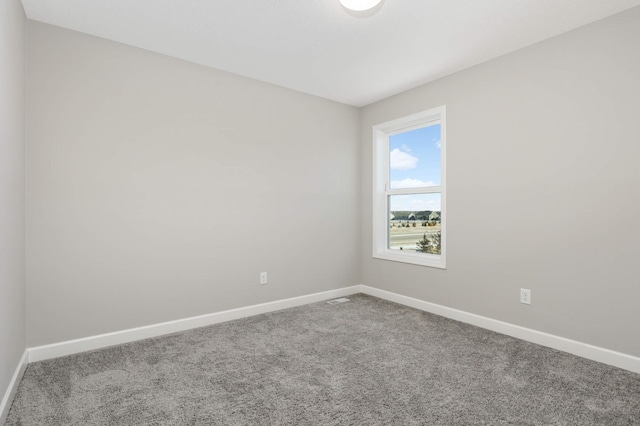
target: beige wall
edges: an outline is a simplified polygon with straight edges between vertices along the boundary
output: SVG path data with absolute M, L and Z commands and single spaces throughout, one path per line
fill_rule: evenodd
M 369 106 L 360 110 L 100 39 L 33 22 L 29 24 L 28 116 L 27 293 L 29 347 L 362 283 L 458 309 L 626 353 L 640 357 L 640 290 L 634 266 L 640 249 L 640 173 L 636 164 L 640 155 L 640 59 L 635 41 L 640 39 L 640 7 Z M 447 104 L 448 142 L 448 270 L 441 270 L 371 259 L 371 125 L 443 104 Z M 519 304 L 519 288 L 531 288 L 533 305 Z M 259 271 L 269 271 L 270 284 L 257 285 Z
M 640 56 L 640 7 L 449 77 L 365 107 L 361 117 L 362 169 L 362 283 L 416 298 L 622 352 L 640 357 L 640 291 L 638 267 L 640 257 Z M 448 247 L 446 271 L 373 259 L 371 255 L 372 199 L 372 125 L 443 104 L 447 106 Z M 532 289 L 532 306 L 519 304 L 519 288 Z
M 97 38 L 35 22 L 29 22 L 28 116 L 30 121 L 28 146 L 27 255 L 28 345 L 35 346 L 359 284 L 359 176 L 358 109 Z M 269 273 L 269 285 L 257 285 L 260 271 Z
M 2 401 L 11 379 L 25 350 L 25 316 L 24 281 L 25 260 L 24 251 L 24 161 L 25 115 L 24 101 L 25 79 L 26 21 L 20 0 L 2 0 L 0 4 L 0 401 Z

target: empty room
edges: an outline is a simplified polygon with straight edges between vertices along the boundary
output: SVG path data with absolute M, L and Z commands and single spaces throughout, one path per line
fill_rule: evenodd
M 1 0 L 0 5 L 0 425 L 640 425 L 640 33 L 640 0 L 319 0 L 315 1 L 197 0 Z

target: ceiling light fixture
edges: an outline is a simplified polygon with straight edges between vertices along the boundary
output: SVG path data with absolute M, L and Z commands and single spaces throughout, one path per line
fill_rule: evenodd
M 361 12 L 369 10 L 373 8 L 379 4 L 382 0 L 339 0 L 342 5 L 346 8 L 357 12 Z
M 370 16 L 374 14 L 381 8 L 384 1 L 382 0 L 339 0 L 340 4 L 352 15 L 358 17 L 365 17 Z

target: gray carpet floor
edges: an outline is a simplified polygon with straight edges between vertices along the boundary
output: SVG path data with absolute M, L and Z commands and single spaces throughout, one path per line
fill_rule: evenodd
M 640 375 L 536 345 L 448 319 L 364 295 L 354 295 L 350 302 L 332 305 L 323 302 L 76 355 L 29 364 L 7 419 L 7 425 L 474 425 L 640 425 Z

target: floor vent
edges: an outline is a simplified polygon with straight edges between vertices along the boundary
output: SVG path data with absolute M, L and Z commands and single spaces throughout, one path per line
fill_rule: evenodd
M 327 301 L 327 303 L 331 305 L 338 304 L 350 301 L 348 298 L 343 298 L 345 297 L 341 298 L 340 298 Z

